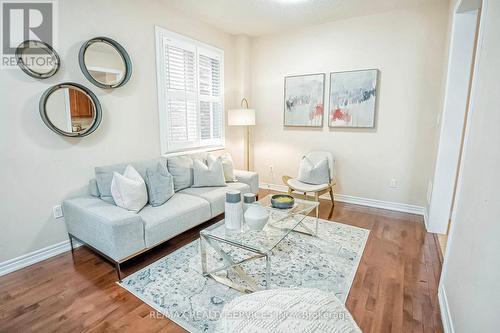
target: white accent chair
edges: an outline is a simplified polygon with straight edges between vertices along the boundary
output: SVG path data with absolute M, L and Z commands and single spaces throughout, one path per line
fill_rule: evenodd
M 218 325 L 215 331 L 217 333 L 258 333 L 295 332 L 336 333 L 363 333 L 360 329 L 345 306 L 333 293 L 317 289 L 305 289 L 277 289 L 261 291 L 238 297 L 224 306 Z
M 288 188 L 288 194 L 300 199 L 313 200 L 319 203 L 319 197 L 325 193 L 329 193 L 331 198 L 332 206 L 334 206 L 334 192 L 333 188 L 336 184 L 334 164 L 335 160 L 333 154 L 327 151 L 312 151 L 304 156 L 308 158 L 315 164 L 325 159 L 328 159 L 329 169 L 329 178 L 331 182 L 317 185 L 308 184 L 286 175 L 282 177 L 283 182 Z M 317 217 L 319 214 L 319 207 L 316 212 Z M 308 195 L 310 193 L 313 195 Z

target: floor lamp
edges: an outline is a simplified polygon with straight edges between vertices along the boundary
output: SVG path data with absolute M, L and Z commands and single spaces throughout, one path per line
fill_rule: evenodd
M 228 115 L 228 126 L 246 126 L 246 169 L 250 171 L 250 162 L 249 158 L 250 154 L 250 126 L 255 126 L 255 109 L 248 109 L 248 102 L 246 98 L 243 98 L 240 104 L 241 108 L 229 110 Z

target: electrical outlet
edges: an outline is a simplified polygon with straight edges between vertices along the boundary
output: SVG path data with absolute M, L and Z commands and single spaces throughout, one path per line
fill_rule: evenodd
M 395 179 L 391 179 L 390 182 L 389 186 L 391 187 L 389 188 L 398 188 L 398 181 Z
M 61 205 L 57 205 L 53 207 L 53 214 L 54 218 L 58 219 L 59 218 L 63 217 L 62 205 L 61 207 Z

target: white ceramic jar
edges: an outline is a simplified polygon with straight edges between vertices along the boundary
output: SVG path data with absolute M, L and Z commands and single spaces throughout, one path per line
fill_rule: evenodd
M 256 202 L 256 195 L 253 193 L 245 193 L 243 196 L 243 213 L 245 213 L 248 208 L 253 204 Z
M 246 225 L 252 230 L 262 230 L 266 224 L 269 218 L 269 214 L 268 210 L 257 203 L 249 206 L 244 215 Z
M 242 227 L 243 223 L 243 212 L 241 196 L 241 191 L 229 191 L 226 193 L 225 212 L 225 225 L 226 229 L 236 232 L 241 232 Z

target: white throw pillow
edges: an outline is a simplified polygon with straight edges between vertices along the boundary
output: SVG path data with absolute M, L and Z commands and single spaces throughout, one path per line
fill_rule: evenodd
M 111 186 L 111 193 L 116 205 L 136 213 L 140 211 L 148 202 L 148 197 L 146 185 L 144 180 L 138 172 L 130 165 L 128 165 L 125 170 L 124 174 L 122 175 L 114 171 Z
M 192 187 L 201 187 L 222 186 L 226 186 L 222 163 L 221 158 L 217 158 L 216 160 L 211 163 L 210 162 L 208 167 L 206 164 L 199 160 L 194 160 L 193 165 L 193 183 Z
M 228 182 L 233 182 L 237 181 L 235 176 L 234 173 L 234 165 L 231 154 L 227 152 L 222 155 L 218 157 L 213 154 L 208 154 L 207 159 L 208 165 L 212 165 L 211 164 L 220 157 L 222 163 L 224 174 L 225 180 Z
M 315 165 L 313 163 L 308 157 L 304 156 L 300 163 L 298 176 L 298 180 L 304 183 L 318 185 L 322 184 L 326 184 L 330 182 L 330 176 L 329 163 L 327 158 L 320 161 Z

